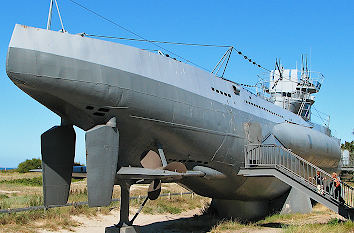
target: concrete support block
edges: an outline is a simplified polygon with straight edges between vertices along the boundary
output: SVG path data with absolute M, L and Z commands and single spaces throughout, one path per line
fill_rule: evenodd
M 123 226 L 119 228 L 114 226 L 110 226 L 112 227 L 106 227 L 105 229 L 105 233 L 138 233 L 140 232 L 138 226 Z
M 312 207 L 310 198 L 307 195 L 295 188 L 291 188 L 291 189 L 281 211 L 281 214 L 300 213 L 308 213 L 312 211 Z

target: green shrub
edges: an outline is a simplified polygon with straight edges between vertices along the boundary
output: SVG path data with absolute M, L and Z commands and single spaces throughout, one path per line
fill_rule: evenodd
M 41 167 L 41 160 L 39 159 L 34 158 L 30 160 L 27 160 L 23 162 L 18 165 L 17 171 L 21 173 L 25 173 L 28 172 L 33 169 L 40 169 Z

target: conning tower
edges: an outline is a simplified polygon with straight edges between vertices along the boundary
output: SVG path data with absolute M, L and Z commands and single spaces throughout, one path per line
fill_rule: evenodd
M 311 121 L 311 107 L 315 101 L 315 96 L 312 95 L 315 94 L 320 90 L 324 77 L 321 73 L 311 71 L 307 68 L 307 64 L 300 69 L 284 69 L 277 60 L 276 64 L 276 68 L 270 72 L 268 85 L 266 85 L 265 90 L 266 93 L 270 94 L 270 101 L 277 105 L 281 107 L 297 114 L 307 121 Z

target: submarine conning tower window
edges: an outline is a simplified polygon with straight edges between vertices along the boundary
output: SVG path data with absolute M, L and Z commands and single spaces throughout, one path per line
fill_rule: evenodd
M 240 90 L 235 86 L 233 84 L 233 90 L 236 95 L 239 95 L 240 94 Z

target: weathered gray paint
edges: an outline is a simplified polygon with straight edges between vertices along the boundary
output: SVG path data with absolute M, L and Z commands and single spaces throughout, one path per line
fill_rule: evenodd
M 41 135 L 41 150 L 42 158 L 43 180 L 43 186 L 44 204 L 45 206 L 52 205 L 64 205 L 68 200 L 75 153 L 75 145 L 76 137 L 75 132 L 72 126 L 55 126 Z
M 99 125 L 87 131 L 85 137 L 86 141 L 87 161 L 87 178 L 88 202 L 90 207 L 103 206 L 107 206 L 111 203 L 114 183 L 117 167 L 119 143 L 119 133 L 116 127 L 111 127 L 107 125 Z
M 197 68 L 169 58 L 128 46 L 79 36 L 16 25 L 9 47 L 6 70 L 9 77 L 22 90 L 63 118 L 67 119 L 73 124 L 85 130 L 104 123 L 116 116 L 120 134 L 118 166 L 139 166 L 140 154 L 149 149 L 156 149 L 156 140 L 163 146 L 167 161 L 181 161 L 191 170 L 194 166 L 201 165 L 209 167 L 224 174 L 226 178 L 213 180 L 197 177 L 186 177 L 181 182 L 197 193 L 202 195 L 220 199 L 227 199 L 249 201 L 266 201 L 280 196 L 289 190 L 289 186 L 272 177 L 247 177 L 237 176 L 238 171 L 243 165 L 244 145 L 254 140 L 259 141 L 260 136 L 264 137 L 270 134 L 274 126 L 286 120 L 308 128 L 310 124 L 297 115 L 272 104 L 237 85 L 214 76 Z M 323 166 L 332 166 L 341 155 L 333 155 Z M 94 112 L 103 107 L 110 110 L 103 116 L 95 116 Z M 239 96 L 233 93 L 233 84 L 240 90 Z M 217 93 L 211 89 L 219 90 L 231 95 L 230 97 Z M 88 110 L 85 106 L 93 106 L 95 110 Z M 272 114 L 262 108 L 268 109 L 278 115 Z M 245 124 L 250 126 L 245 132 Z M 311 157 L 304 157 L 311 161 Z
M 272 132 L 281 143 L 287 148 L 291 149 L 294 153 L 306 158 L 313 163 L 320 167 L 324 167 L 331 168 L 338 167 L 338 154 L 340 154 L 340 148 L 336 139 L 328 136 L 325 134 L 315 130 L 302 126 L 284 123 L 280 123 L 273 127 Z

